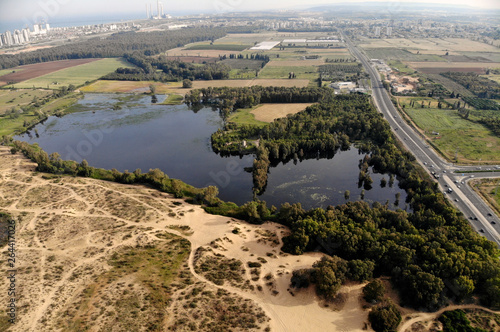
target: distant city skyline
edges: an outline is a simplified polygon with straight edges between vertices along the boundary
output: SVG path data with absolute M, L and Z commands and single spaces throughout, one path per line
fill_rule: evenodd
M 19 29 L 44 21 L 54 24 L 76 24 L 94 20 L 98 23 L 109 22 L 113 20 L 146 18 L 146 4 L 153 4 L 153 10 L 156 14 L 155 4 L 156 0 L 63 0 L 0 0 L 0 32 L 7 30 L 11 27 L 15 27 Z M 203 13 L 213 13 L 303 8 L 318 6 L 331 5 L 349 2 L 345 0 L 315 0 L 311 1 L 299 0 L 279 0 L 271 1 L 255 0 L 251 1 L 237 0 L 203 0 L 168 1 L 162 0 L 165 14 L 180 15 Z M 480 9 L 500 9 L 500 1 L 496 0 L 439 0 L 432 2 L 433 5 L 438 4 L 464 6 L 469 6 Z M 416 3 L 420 4 L 431 3 L 429 0 L 422 1 L 416 0 L 390 0 L 386 1 L 372 0 L 358 1 L 359 2 L 391 2 L 388 10 L 392 10 L 400 4 Z

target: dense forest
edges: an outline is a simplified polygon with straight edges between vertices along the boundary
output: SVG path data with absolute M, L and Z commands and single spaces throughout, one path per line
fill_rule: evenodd
M 193 80 L 200 79 L 204 80 L 223 79 L 229 78 L 230 67 L 221 63 L 195 64 L 187 63 L 177 60 L 169 60 L 166 56 L 162 55 L 158 57 L 149 57 L 137 53 L 133 54 L 127 54 L 123 57 L 131 63 L 137 66 L 137 68 L 119 68 L 114 72 L 101 78 L 107 80 L 147 81 L 151 80 L 164 82 L 171 81 L 181 81 L 185 79 Z
M 44 62 L 69 59 L 92 58 L 121 57 L 129 53 L 137 53 L 148 56 L 159 54 L 167 50 L 185 45 L 189 43 L 208 40 L 213 40 L 226 36 L 227 30 L 219 28 L 208 27 L 187 28 L 179 30 L 147 32 L 122 32 L 114 34 L 106 38 L 97 37 L 83 41 L 79 41 L 73 42 L 60 46 L 12 55 L 0 55 L 0 69 L 5 69 L 23 65 Z
M 255 86 L 244 88 L 218 87 L 212 87 L 192 90 L 185 97 L 186 104 L 193 106 L 206 105 L 214 107 L 220 110 L 222 116 L 226 118 L 229 114 L 237 109 L 252 107 L 262 103 L 304 103 L 317 102 L 326 96 L 331 95 L 331 89 L 326 88 L 310 87 L 301 88 L 293 87 L 270 87 Z
M 230 126 L 227 131 L 214 133 L 219 149 L 232 149 L 229 141 L 261 138 L 253 168 L 254 182 L 257 192 L 264 188 L 270 163 L 291 158 L 301 158 L 311 154 L 335 153 L 336 149 L 348 147 L 352 142 L 358 142 L 362 150 L 369 153 L 360 163 L 360 185 L 369 180 L 368 166 L 372 166 L 378 172 L 387 172 L 397 176 L 401 187 L 407 191 L 407 202 L 414 212 L 410 213 L 400 210 L 392 211 L 385 205 L 376 203 L 371 207 L 365 202 L 355 202 L 325 209 L 303 210 L 300 204 L 283 204 L 274 217 L 263 202 L 256 201 L 243 205 L 244 211 L 238 216 L 254 222 L 267 219 L 272 219 L 290 227 L 292 234 L 284 239 L 284 251 L 297 254 L 313 250 L 320 250 L 347 262 L 340 264 L 327 264 L 318 271 L 309 282 L 316 283 L 319 293 L 333 295 L 340 284 L 351 275 L 360 275 L 360 270 L 350 270 L 352 260 L 363 261 L 363 275 L 390 275 L 395 286 L 401 293 L 405 305 L 428 310 L 440 308 L 449 298 L 458 302 L 475 294 L 480 294 L 485 304 L 500 306 L 500 267 L 496 246 L 473 231 L 468 223 L 446 200 L 435 184 L 419 172 L 410 153 L 404 152 L 398 147 L 387 123 L 371 104 L 369 97 L 358 95 L 324 97 L 316 104 L 297 114 L 279 119 L 261 129 Z
M 356 142 L 368 155 L 359 161 L 361 183 L 368 178 L 362 175 L 370 165 L 377 171 L 391 173 L 398 177 L 400 185 L 407 193 L 407 202 L 413 211 L 393 210 L 379 203 L 353 202 L 325 209 L 304 210 L 299 203 L 282 205 L 279 209 L 266 207 L 266 203 L 256 199 L 241 206 L 218 200 L 216 187 L 197 189 L 170 178 L 159 170 L 126 172 L 110 171 L 92 168 L 85 162 L 62 161 L 57 154 L 48 155 L 36 146 L 31 146 L 24 142 L 14 142 L 12 152 L 23 151 L 25 155 L 37 162 L 39 171 L 90 177 L 126 183 L 148 183 L 154 187 L 205 205 L 207 211 L 243 219 L 256 223 L 273 220 L 289 227 L 292 233 L 283 239 L 284 245 L 282 250 L 294 254 L 315 250 L 324 252 L 330 256 L 315 264 L 312 272 L 295 273 L 297 284 L 314 283 L 319 294 L 327 298 L 335 296 L 339 286 L 346 280 L 364 280 L 383 275 L 391 276 L 392 283 L 400 293 L 403 304 L 424 310 L 435 310 L 450 300 L 460 302 L 473 296 L 479 296 L 485 305 L 500 306 L 500 272 L 499 251 L 495 244 L 474 232 L 466 220 L 447 201 L 436 185 L 416 165 L 411 153 L 402 151 L 393 137 L 388 124 L 373 106 L 367 96 L 357 95 L 333 96 L 324 94 L 318 103 L 293 116 L 278 120 L 260 129 L 245 126 L 232 128 L 217 135 L 232 134 L 241 138 L 249 134 L 261 137 L 261 143 L 258 149 L 256 163 L 281 159 L 300 154 L 299 145 L 305 156 L 320 149 L 321 153 Z M 270 92 L 260 86 L 262 97 Z M 241 95 L 233 90 L 228 96 Z M 222 90 L 210 96 L 221 96 Z M 313 92 L 304 90 L 304 97 Z M 379 308 L 390 311 L 391 306 Z
M 479 98 L 492 99 L 500 99 L 500 84 L 487 78 L 479 76 L 479 75 L 473 72 L 444 72 L 446 73 L 441 73 L 441 75 L 454 81 L 460 84 L 473 93 Z

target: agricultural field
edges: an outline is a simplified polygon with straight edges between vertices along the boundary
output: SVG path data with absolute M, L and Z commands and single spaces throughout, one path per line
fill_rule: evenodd
M 500 215 L 500 179 L 478 179 L 471 182 L 471 186 L 484 198 L 498 215 Z
M 16 82 L 14 83 L 22 82 L 55 72 L 61 70 L 97 61 L 100 59 L 77 59 L 75 60 L 65 60 L 41 63 L 37 64 L 33 64 L 12 68 L 7 70 L 3 70 L 4 75 L 0 77 L 0 86 L 9 82 Z M 34 86 L 30 86 L 27 88 L 31 88 Z M 45 88 L 47 86 L 42 86 Z
M 239 69 L 260 70 L 262 67 L 263 60 L 240 59 L 226 59 L 222 61 L 221 62 L 221 63 L 227 65 L 233 69 Z
M 445 55 L 448 51 L 450 55 L 459 55 L 463 52 L 481 52 L 500 53 L 500 50 L 494 46 L 479 42 L 461 38 L 425 38 L 419 39 L 397 38 L 393 38 L 389 39 L 364 39 L 359 46 L 365 49 L 394 48 L 404 49 L 414 53 L 419 52 L 422 54 L 426 54 Z
M 280 67 L 272 66 L 267 66 L 259 73 L 259 78 L 275 78 L 286 79 L 289 77 L 289 73 L 293 72 L 296 76 L 297 79 L 306 79 L 312 81 L 316 80 L 319 76 L 318 75 L 318 68 L 313 66 L 278 66 Z
M 285 66 L 292 67 L 315 66 L 318 66 L 326 63 L 324 59 L 311 59 L 289 60 L 282 60 L 278 58 L 279 59 L 274 59 L 267 64 L 266 66 L 273 67 L 281 67 Z
M 458 163 L 477 162 L 500 162 L 500 138 L 496 136 L 489 130 L 482 125 L 465 119 L 460 116 L 456 110 L 446 109 L 439 109 L 435 100 L 428 98 L 420 98 L 400 97 L 399 100 L 400 105 L 405 105 L 405 112 L 417 126 L 421 129 L 423 133 L 436 148 L 450 160 L 454 160 L 455 154 L 458 150 Z M 410 100 L 417 101 L 414 108 L 410 107 Z M 424 108 L 421 108 L 420 103 L 424 101 Z M 431 109 L 427 106 L 429 101 L 431 101 Z M 439 133 L 439 135 L 432 135 L 433 132 Z
M 446 60 L 438 55 L 430 54 L 415 54 L 406 50 L 398 48 L 374 48 L 372 49 L 366 49 L 366 53 L 368 57 L 373 59 L 396 60 L 404 61 L 427 62 L 438 62 L 440 61 L 445 62 Z
M 149 93 L 151 84 L 155 85 L 157 94 L 179 94 L 183 95 L 193 89 L 212 87 L 222 87 L 226 86 L 233 87 L 242 87 L 258 85 L 267 86 L 304 87 L 309 84 L 309 80 L 305 79 L 295 79 L 291 80 L 287 79 L 241 79 L 239 80 L 222 80 L 200 81 L 193 81 L 193 88 L 182 88 L 182 82 L 175 82 L 163 83 L 148 81 L 122 81 L 100 80 L 93 83 L 80 89 L 80 91 L 88 93 Z
M 256 120 L 269 123 L 273 121 L 278 118 L 285 117 L 289 114 L 295 114 L 304 110 L 308 107 L 312 105 L 312 103 L 292 103 L 290 104 L 266 104 L 259 106 L 251 111 L 251 114 L 254 115 Z
M 408 61 L 410 62 L 405 62 L 408 66 L 423 73 L 430 74 L 435 74 L 448 71 L 463 72 L 475 72 L 479 74 L 484 74 L 488 68 L 496 68 L 500 67 L 500 63 L 490 63 L 486 62 L 482 63 L 464 62 L 422 62 Z
M 242 51 L 250 47 L 250 45 L 232 44 L 223 44 L 215 43 L 211 44 L 207 43 L 198 43 L 191 45 L 184 48 L 186 50 L 208 50 L 229 51 Z
M 200 64 L 205 63 L 214 63 L 218 61 L 219 61 L 219 57 L 209 57 L 189 56 L 168 56 L 167 59 L 173 61 L 175 60 L 187 63 L 196 63 Z
M 52 91 L 44 90 L 10 90 L 4 89 L 0 91 L 0 115 L 4 114 L 8 110 L 9 110 L 13 107 L 19 108 L 19 107 L 27 105 L 32 102 L 36 98 L 43 98 L 52 93 Z
M 79 87 L 87 82 L 95 80 L 105 75 L 114 71 L 120 67 L 128 67 L 132 68 L 133 66 L 124 60 L 115 58 L 108 58 L 84 64 L 61 70 L 19 83 L 14 85 L 17 88 L 27 88 L 38 87 L 52 89 L 57 89 L 72 84 Z
M 240 51 L 231 51 L 225 50 L 227 51 L 215 50 L 188 50 L 183 47 L 179 47 L 177 48 L 171 49 L 163 53 L 168 57 L 196 57 L 207 58 L 205 57 L 212 58 L 219 58 L 219 56 L 225 55 L 229 57 L 230 54 L 240 54 Z
M 150 81 L 122 81 L 104 80 L 100 80 L 80 89 L 80 91 L 90 93 L 146 93 L 150 92 L 149 86 L 154 85 L 158 94 L 178 93 L 180 89 L 182 89 L 182 83 L 178 82 L 162 83 Z M 189 89 L 184 89 L 182 90 L 189 91 Z

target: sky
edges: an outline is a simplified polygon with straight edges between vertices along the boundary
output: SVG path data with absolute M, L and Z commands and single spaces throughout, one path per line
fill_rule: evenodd
M 91 18 L 106 21 L 112 20 L 146 18 L 146 4 L 152 4 L 155 9 L 156 0 L 0 0 L 0 29 L 15 25 L 22 28 L 42 20 L 61 25 L 74 22 L 83 24 Z M 164 11 L 173 15 L 181 15 L 199 13 L 216 13 L 261 10 L 269 10 L 298 7 L 306 8 L 310 6 L 332 4 L 352 1 L 340 0 L 250 0 L 193 0 L 171 1 L 163 0 Z M 411 2 L 416 3 L 428 2 L 458 5 L 466 5 L 478 8 L 489 8 L 500 9 L 500 0 L 414 0 L 388 0 L 392 2 L 391 7 L 396 7 L 401 3 Z

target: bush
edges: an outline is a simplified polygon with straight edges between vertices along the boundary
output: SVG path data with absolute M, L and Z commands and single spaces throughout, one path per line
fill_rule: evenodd
M 311 282 L 311 274 L 312 270 L 310 269 L 302 269 L 298 270 L 294 270 L 291 279 L 291 287 L 298 288 L 308 288 Z
M 371 303 L 374 302 L 378 302 L 382 300 L 385 292 L 385 288 L 380 280 L 376 279 L 367 284 L 363 289 L 363 296 L 366 301 Z
M 396 331 L 398 326 L 401 321 L 401 314 L 399 310 L 394 303 L 388 301 L 374 308 L 369 314 L 369 320 L 373 329 L 377 332 L 389 332 Z
M 182 83 L 182 87 L 185 88 L 192 88 L 193 85 L 191 80 L 187 79 L 184 79 Z

